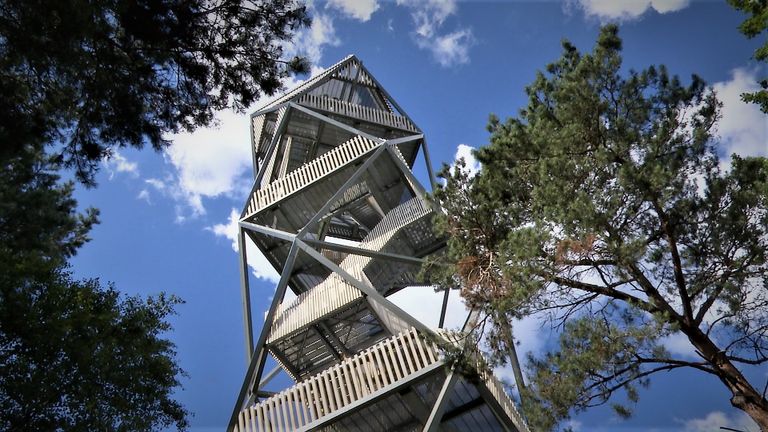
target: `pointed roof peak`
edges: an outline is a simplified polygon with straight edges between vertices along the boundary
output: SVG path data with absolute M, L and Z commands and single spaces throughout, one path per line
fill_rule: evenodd
M 327 77 L 352 62 L 362 65 L 362 63 L 356 55 L 350 54 L 343 59 L 314 76 L 309 78 L 296 86 L 290 89 L 282 95 L 260 107 L 256 112 L 267 110 L 287 101 L 311 89 L 322 82 Z
M 323 96 L 331 99 L 346 100 L 355 104 L 361 104 L 365 107 L 384 111 L 393 114 L 403 116 L 417 129 L 410 118 L 363 64 L 355 54 L 351 54 L 321 72 L 290 89 L 282 95 L 264 105 L 252 115 L 258 115 L 271 111 L 290 101 L 296 101 L 306 95 Z M 347 84 L 351 85 L 358 90 L 350 90 Z M 351 102 L 353 97 L 358 102 Z

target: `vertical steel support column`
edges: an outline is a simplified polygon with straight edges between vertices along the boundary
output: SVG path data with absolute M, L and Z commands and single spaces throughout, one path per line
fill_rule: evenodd
M 244 334 L 246 346 L 246 364 L 250 363 L 253 353 L 254 348 L 253 343 L 253 336 L 252 317 L 249 282 L 249 277 L 247 265 L 246 241 L 244 229 L 238 226 L 238 248 L 240 261 L 239 264 L 243 313 Z
M 425 162 L 433 192 L 436 190 L 437 186 L 436 179 L 433 170 L 432 165 L 427 146 L 426 139 L 423 139 L 421 144 L 424 155 Z
M 445 288 L 445 292 L 443 298 L 440 317 L 439 319 L 438 328 L 443 328 L 444 326 L 445 318 L 446 316 L 447 306 L 449 298 L 450 288 Z
M 525 384 L 518 357 L 516 350 L 515 343 L 510 322 L 510 326 L 503 326 L 501 320 L 506 317 L 498 315 L 496 320 L 499 325 L 503 337 L 508 346 L 508 354 L 510 361 L 510 365 L 513 371 L 513 374 L 515 378 L 517 389 L 522 402 L 522 393 L 525 388 Z
M 272 326 L 276 309 L 283 299 L 290 275 L 297 255 L 299 251 L 299 242 L 294 240 L 284 266 L 281 278 L 278 284 L 269 310 L 265 318 L 265 322 L 258 341 L 255 348 L 256 356 L 252 357 L 236 403 L 227 428 L 228 431 L 232 431 L 237 422 L 238 415 L 247 397 L 252 382 L 255 383 L 254 393 L 257 393 L 267 354 L 266 341 Z

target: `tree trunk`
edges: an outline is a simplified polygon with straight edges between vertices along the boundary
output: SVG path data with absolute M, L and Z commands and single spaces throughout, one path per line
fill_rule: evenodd
M 763 398 L 762 404 L 755 404 L 747 401 L 743 398 L 739 398 L 735 396 L 730 399 L 733 406 L 747 413 L 758 425 L 762 432 L 768 432 L 768 406 Z
M 697 327 L 681 328 L 692 343 L 715 370 L 719 378 L 732 393 L 731 405 L 743 411 L 756 422 L 762 432 L 768 432 L 768 402 L 751 384 L 741 372 L 713 342 Z

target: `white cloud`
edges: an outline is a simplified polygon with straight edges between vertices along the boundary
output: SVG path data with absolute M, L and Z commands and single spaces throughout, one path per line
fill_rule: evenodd
M 721 144 L 725 153 L 723 157 L 726 168 L 729 164 L 730 156 L 734 153 L 744 156 L 768 156 L 768 121 L 757 105 L 743 102 L 740 95 L 745 92 L 759 90 L 755 72 L 740 68 L 732 71 L 730 80 L 716 83 L 713 86 L 718 98 L 723 104 L 721 112 L 722 117 L 718 123 L 717 129 L 721 139 Z
M 447 18 L 456 13 L 457 5 L 456 0 L 396 0 L 397 4 L 411 9 L 411 16 L 415 26 L 414 35 L 416 43 L 420 48 L 431 51 L 436 61 L 443 67 L 448 67 L 469 62 L 469 49 L 475 42 L 471 29 L 463 28 L 448 33 L 440 34 L 440 29 Z
M 147 181 L 157 190 L 177 201 L 177 221 L 182 222 L 190 217 L 195 217 L 205 214 L 204 199 L 228 196 L 240 201 L 246 196 L 252 185 L 252 159 L 250 147 L 250 116 L 231 110 L 224 110 L 216 114 L 213 126 L 196 130 L 190 133 L 182 133 L 166 136 L 173 143 L 166 151 L 166 159 L 172 166 L 174 172 L 161 182 L 155 178 Z M 313 64 L 319 64 L 325 45 L 339 45 L 331 15 L 315 13 L 311 27 L 300 31 L 293 40 L 284 47 L 286 58 L 298 55 L 307 56 Z M 283 83 L 288 90 L 303 81 L 290 76 Z M 263 97 L 244 111 L 249 112 L 260 106 L 273 97 Z M 313 75 L 322 72 L 322 68 L 314 66 L 312 70 Z
M 109 179 L 114 178 L 115 173 L 125 173 L 135 177 L 139 175 L 138 165 L 136 162 L 132 162 L 128 160 L 118 152 L 116 151 L 109 156 L 104 158 L 102 162 L 103 164 L 109 172 Z
M 335 8 L 339 10 L 349 17 L 365 22 L 369 20 L 371 16 L 379 7 L 377 0 L 328 0 L 327 7 Z
M 221 111 L 216 115 L 217 124 L 212 127 L 199 129 L 194 132 L 173 135 L 168 138 L 174 143 L 165 151 L 168 159 L 175 169 L 175 175 L 170 181 L 174 186 L 163 185 L 159 190 L 168 191 L 169 195 L 187 204 L 193 211 L 193 215 L 205 214 L 205 210 L 202 203 L 202 197 L 211 198 L 223 195 L 238 197 L 244 197 L 249 189 L 250 183 L 249 173 L 252 161 L 250 152 L 248 116 L 231 111 Z
M 565 424 L 565 426 L 570 428 L 572 431 L 577 432 L 583 430 L 583 425 L 581 421 L 570 419 L 572 420 L 568 420 Z
M 338 46 L 340 41 L 336 34 L 334 23 L 331 15 L 318 12 L 314 12 L 313 14 L 311 27 L 303 29 L 296 34 L 292 41 L 288 42 L 284 48 L 286 57 L 290 57 L 298 55 L 307 57 L 312 64 L 318 64 L 322 57 L 324 46 Z
M 465 144 L 458 144 L 456 152 L 454 158 L 454 163 L 461 159 L 463 159 L 466 165 L 466 168 L 469 172 L 472 177 L 480 170 L 481 166 L 480 162 L 478 162 L 472 152 L 474 148 Z
M 696 350 L 685 335 L 680 332 L 676 332 L 660 340 L 661 344 L 672 354 L 680 358 L 688 358 L 686 359 L 698 358 Z
M 248 260 L 248 264 L 251 268 L 254 276 L 277 284 L 280 278 L 278 273 L 267 260 L 266 258 L 250 239 L 246 236 L 246 252 Z M 238 234 L 239 230 L 238 226 L 239 216 L 239 212 L 233 208 L 226 223 L 216 224 L 207 228 L 217 236 L 226 238 L 230 240 L 232 248 L 235 252 L 238 252 Z
M 755 422 L 744 413 L 737 412 L 730 416 L 720 411 L 714 411 L 701 418 L 678 421 L 683 424 L 684 432 L 709 432 L 720 431 L 723 426 L 745 431 L 756 431 L 760 429 Z
M 397 5 L 408 7 L 412 9 L 412 17 L 416 26 L 416 33 L 421 36 L 427 38 L 432 37 L 443 23 L 447 17 L 455 13 L 457 8 L 456 0 L 396 0 Z
M 652 9 L 661 14 L 678 11 L 688 6 L 691 0 L 572 0 L 567 4 L 573 4 L 582 9 L 587 16 L 591 16 L 603 20 L 629 20 L 636 19 L 640 17 L 649 10 Z
M 441 66 L 448 67 L 457 64 L 464 64 L 469 62 L 469 49 L 473 42 L 473 37 L 470 29 L 463 29 L 441 36 L 437 36 L 430 39 L 423 38 L 418 41 L 419 46 L 431 50 L 435 58 Z
M 147 204 L 151 204 L 150 195 L 148 189 L 142 189 L 139 193 L 136 198 L 140 200 L 143 200 L 147 202 Z
M 151 178 L 144 181 L 157 191 L 177 202 L 176 217 L 178 222 L 182 222 L 191 217 L 194 218 L 205 214 L 204 199 L 226 196 L 241 202 L 245 199 L 252 185 L 252 158 L 250 146 L 250 116 L 230 110 L 217 112 L 214 125 L 206 128 L 200 128 L 190 133 L 182 133 L 168 136 L 172 143 L 165 153 L 166 161 L 172 166 L 172 172 L 163 179 Z M 269 100 L 280 96 L 276 95 L 272 97 L 264 96 L 244 111 L 250 112 L 263 105 Z M 288 90 L 304 81 L 289 76 L 283 83 Z M 322 72 L 323 68 L 313 67 L 312 76 Z
M 388 299 L 409 314 L 427 326 L 436 329 L 438 325 L 444 292 L 435 292 L 433 288 L 428 286 L 415 286 L 403 289 L 388 297 Z M 444 324 L 444 328 L 456 330 L 461 328 L 468 314 L 468 311 L 458 291 L 451 291 L 447 308 L 446 319 Z
M 179 179 L 168 173 L 165 181 L 155 178 L 144 179 L 145 183 L 162 195 L 170 198 L 176 202 L 175 210 L 177 223 L 182 223 L 191 217 L 195 218 L 206 213 L 205 209 L 202 203 L 202 196 L 186 189 Z M 140 194 L 141 196 L 145 192 L 147 202 L 150 203 L 150 195 L 149 190 L 145 188 Z

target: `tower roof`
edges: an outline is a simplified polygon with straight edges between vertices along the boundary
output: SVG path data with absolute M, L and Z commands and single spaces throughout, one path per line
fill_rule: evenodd
M 256 111 L 254 115 L 270 111 L 287 102 L 294 101 L 307 94 L 312 94 L 316 96 L 324 96 L 334 99 L 351 99 L 355 103 L 406 117 L 412 124 L 413 121 L 365 67 L 361 61 L 354 55 L 349 55 L 343 59 L 317 75 L 292 88 L 279 97 L 267 103 Z

